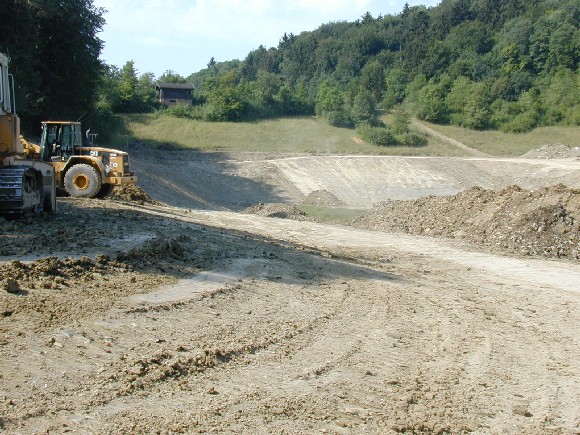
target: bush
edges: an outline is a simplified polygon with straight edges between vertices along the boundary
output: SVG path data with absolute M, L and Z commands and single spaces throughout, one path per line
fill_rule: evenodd
M 368 124 L 360 124 L 357 128 L 357 132 L 363 140 L 377 145 L 388 146 L 398 145 L 399 143 L 394 135 L 389 128 L 383 127 L 374 127 Z
M 199 119 L 199 114 L 197 117 L 195 112 L 194 107 L 190 105 L 179 104 L 168 107 L 164 110 L 167 115 L 179 118 L 192 119 Z
M 399 134 L 403 134 L 409 132 L 409 127 L 411 118 L 408 112 L 404 108 L 399 107 L 394 113 L 394 121 L 392 126 L 394 133 Z
M 344 111 L 333 111 L 326 113 L 325 116 L 329 123 L 329 124 L 335 127 L 349 128 L 353 128 L 356 124 L 350 115 Z
M 500 130 L 504 132 L 515 133 L 523 133 L 528 132 L 532 130 L 538 126 L 537 121 L 537 115 L 532 112 L 524 112 L 516 116 L 508 122 L 500 126 Z
M 411 131 L 402 135 L 400 139 L 400 143 L 404 145 L 411 146 L 422 146 L 427 145 L 427 137 L 423 134 L 419 132 L 411 132 Z

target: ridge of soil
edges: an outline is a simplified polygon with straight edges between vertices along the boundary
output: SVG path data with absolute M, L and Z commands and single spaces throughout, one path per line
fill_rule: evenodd
M 498 251 L 557 259 L 580 260 L 580 189 L 572 189 L 560 184 L 531 191 L 512 186 L 496 191 L 473 187 L 455 195 L 444 197 L 431 196 L 410 201 L 389 201 L 379 204 L 373 209 L 353 221 L 354 226 L 361 228 L 385 231 L 400 231 L 410 234 L 447 237 L 460 239 Z

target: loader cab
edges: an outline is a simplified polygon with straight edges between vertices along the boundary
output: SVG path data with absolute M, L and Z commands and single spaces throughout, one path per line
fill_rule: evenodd
M 80 123 L 72 122 L 55 122 L 51 121 L 42 123 L 41 150 L 41 160 L 51 162 L 67 161 L 70 156 L 75 155 L 75 147 L 82 147 L 82 136 Z

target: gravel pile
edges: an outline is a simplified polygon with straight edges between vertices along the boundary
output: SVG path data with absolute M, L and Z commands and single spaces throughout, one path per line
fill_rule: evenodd
M 344 202 L 339 199 L 332 193 L 325 190 L 317 190 L 312 192 L 304 198 L 301 203 L 307 205 L 322 207 L 340 207 L 345 206 L 345 202 Z
M 495 192 L 477 187 L 470 188 L 454 196 L 440 197 L 431 196 L 411 201 L 390 201 L 378 204 L 375 208 L 354 221 L 353 225 L 361 228 L 388 231 L 400 231 L 411 234 L 437 236 L 461 239 L 469 242 L 486 246 L 500 251 L 551 258 L 565 258 L 571 260 L 580 260 L 580 190 L 569 188 L 563 185 L 556 185 L 533 191 L 524 190 L 516 186 L 511 186 Z
M 550 159 L 569 158 L 580 157 L 580 147 L 574 147 L 574 148 L 561 144 L 558 143 L 554 144 L 547 144 L 538 149 L 532 150 L 521 156 L 525 158 L 536 159 Z
M 136 202 L 142 204 L 149 204 L 162 205 L 159 201 L 154 200 L 148 195 L 139 187 L 133 184 L 127 184 L 129 185 L 118 186 L 114 188 L 111 194 L 106 197 L 106 199 L 126 201 L 132 202 Z

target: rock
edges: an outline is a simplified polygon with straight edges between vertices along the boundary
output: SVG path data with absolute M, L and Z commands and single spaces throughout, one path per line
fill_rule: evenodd
M 15 280 L 10 278 L 5 280 L 2 283 L 2 288 L 7 292 L 12 294 L 16 294 L 20 292 L 20 288 L 19 283 Z
M 522 416 L 527 417 L 532 417 L 532 415 L 529 411 L 526 406 L 522 405 L 514 405 L 512 408 L 512 412 L 513 414 Z

